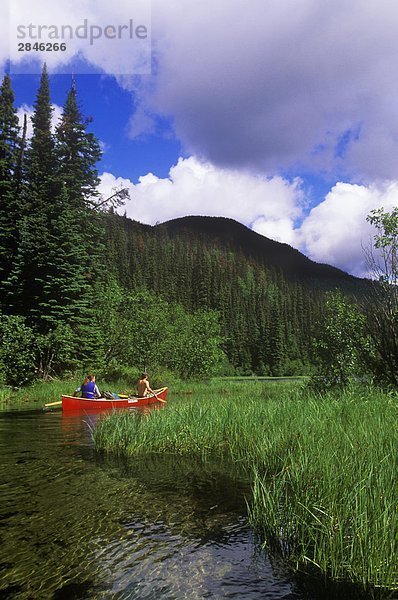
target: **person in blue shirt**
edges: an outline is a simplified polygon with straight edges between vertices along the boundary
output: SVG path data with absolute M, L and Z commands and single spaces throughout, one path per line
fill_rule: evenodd
M 101 394 L 95 382 L 95 374 L 90 374 L 86 376 L 86 377 L 81 387 L 81 397 L 91 399 L 93 399 L 101 397 Z

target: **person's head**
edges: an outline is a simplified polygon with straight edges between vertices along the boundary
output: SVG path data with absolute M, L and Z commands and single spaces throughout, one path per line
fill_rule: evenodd
M 84 381 L 84 385 L 92 381 L 95 381 L 95 375 L 93 374 L 87 374 Z
M 146 379 L 148 378 L 148 374 L 147 372 L 143 372 L 141 375 L 141 379 Z

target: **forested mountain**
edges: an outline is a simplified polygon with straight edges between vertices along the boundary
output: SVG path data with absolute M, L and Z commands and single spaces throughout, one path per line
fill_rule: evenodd
M 286 278 L 297 281 L 304 280 L 311 280 L 315 284 L 335 287 L 350 283 L 359 284 L 358 279 L 335 267 L 325 264 L 318 264 L 287 244 L 274 241 L 255 232 L 230 218 L 218 217 L 206 217 L 193 216 L 171 220 L 158 227 L 166 228 L 171 236 L 186 233 L 207 241 L 217 243 L 222 247 L 241 251 L 246 257 L 254 259 L 260 263 L 280 270 Z
M 338 288 L 350 295 L 360 292 L 367 284 L 327 265 L 318 265 L 287 245 L 275 242 L 257 234 L 231 219 L 204 217 L 186 217 L 151 227 L 117 215 L 111 207 L 125 197 L 126 190 L 117 190 L 108 198 L 98 198 L 98 175 L 96 164 L 101 154 L 99 142 L 88 129 L 89 122 L 81 112 L 73 79 L 55 133 L 51 129 L 52 108 L 48 73 L 44 67 L 34 107 L 32 136 L 27 140 L 26 126 L 19 128 L 10 77 L 5 75 L 0 91 L 0 379 L 19 386 L 38 376 L 44 378 L 78 369 L 143 368 L 165 367 L 183 376 L 206 376 L 215 373 L 252 373 L 278 375 L 303 374 L 312 370 L 315 360 L 313 342 L 321 329 L 326 306 L 325 292 Z
M 324 309 L 324 291 L 337 288 L 349 291 L 360 288 L 363 282 L 333 267 L 316 264 L 288 245 L 275 242 L 257 234 L 231 219 L 206 217 L 186 217 L 152 227 L 110 213 L 106 218 L 108 267 L 122 287 L 132 291 L 145 288 L 157 294 L 168 301 L 180 303 L 189 311 L 200 309 L 213 309 L 219 312 L 224 338 L 224 350 L 233 367 L 243 373 L 253 372 L 276 375 L 302 373 L 311 369 L 313 340 Z

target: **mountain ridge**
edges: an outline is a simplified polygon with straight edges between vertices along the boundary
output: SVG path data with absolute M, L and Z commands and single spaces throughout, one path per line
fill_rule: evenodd
M 271 267 L 279 269 L 290 279 L 319 280 L 324 282 L 338 280 L 342 280 L 348 283 L 353 283 L 363 284 L 366 280 L 358 278 L 338 268 L 328 264 L 315 262 L 296 249 L 285 243 L 279 242 L 261 235 L 235 220 L 225 217 L 192 216 L 173 219 L 154 226 L 154 228 L 163 228 L 172 236 L 183 233 L 194 234 L 207 241 L 231 247 L 239 250 L 249 257 L 258 260 Z

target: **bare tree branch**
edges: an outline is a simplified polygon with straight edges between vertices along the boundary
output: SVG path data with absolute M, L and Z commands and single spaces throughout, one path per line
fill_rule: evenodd
M 112 188 L 112 193 L 110 197 L 104 198 L 102 194 L 99 199 L 91 200 L 90 203 L 95 210 L 102 211 L 106 211 L 112 208 L 118 208 L 125 204 L 126 200 L 130 199 L 130 194 L 129 189 L 121 186 L 117 188 Z

